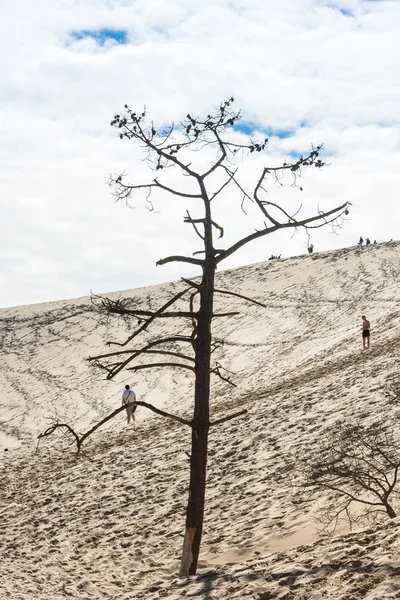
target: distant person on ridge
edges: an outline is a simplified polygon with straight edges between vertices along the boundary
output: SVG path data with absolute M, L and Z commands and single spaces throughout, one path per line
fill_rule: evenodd
M 134 404 L 136 400 L 136 395 L 134 391 L 130 389 L 130 385 L 126 383 L 122 396 L 122 406 L 126 406 L 127 420 L 128 425 L 132 418 L 132 424 L 135 420 L 134 414 L 137 408 L 137 404 Z
M 367 236 L 366 240 L 366 244 L 367 246 L 371 244 L 371 242 L 369 238 Z
M 310 254 L 314 253 L 313 252 L 314 247 L 312 243 L 308 248 L 309 255 Z
M 366 318 L 365 316 L 362 316 L 363 323 L 362 324 L 362 329 L 363 349 L 367 348 L 366 347 L 366 341 L 368 349 L 370 346 L 370 323 Z
M 361 235 L 358 243 L 359 246 L 362 246 L 364 241 Z

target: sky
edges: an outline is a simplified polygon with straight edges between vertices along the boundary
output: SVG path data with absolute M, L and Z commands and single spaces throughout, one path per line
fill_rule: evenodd
M 138 110 L 145 108 L 157 127 L 180 122 L 188 112 L 204 116 L 231 95 L 244 116 L 239 130 L 233 133 L 244 141 L 268 135 L 269 143 L 263 156 L 243 155 L 240 180 L 250 186 L 262 166 L 306 152 L 312 144 L 324 143 L 324 158 L 330 165 L 322 170 L 307 170 L 301 184 L 303 190 L 266 181 L 270 200 L 287 206 L 302 202 L 304 217 L 348 201 L 352 203 L 349 220 L 338 233 L 323 228 L 312 235 L 315 252 L 354 245 L 361 235 L 380 242 L 399 238 L 400 215 L 398 196 L 400 177 L 400 71 L 397 60 L 400 53 L 400 1 L 344 0 L 338 2 L 317 0 L 67 0 L 2 0 L 0 7 L 0 150 L 1 166 L 0 307 L 29 304 L 142 287 L 199 273 L 193 265 L 171 264 L 156 267 L 156 260 L 172 254 L 191 254 L 200 247 L 192 227 L 182 222 L 188 208 L 197 217 L 202 207 L 159 195 L 154 198 L 154 212 L 148 212 L 141 194 L 127 207 L 114 202 L 107 184 L 108 174 L 126 171 L 132 183 L 150 182 L 154 177 L 138 148 L 128 140 L 121 141 L 109 121 L 127 105 Z M 306 252 L 307 234 L 282 231 L 251 244 L 226 261 L 224 269 L 265 260 L 272 254 L 288 257 Z M 263 221 L 251 205 L 244 216 L 238 199 L 230 191 L 215 210 L 225 227 L 225 246 L 260 227 Z M 171 173 L 169 181 L 179 183 L 179 174 Z

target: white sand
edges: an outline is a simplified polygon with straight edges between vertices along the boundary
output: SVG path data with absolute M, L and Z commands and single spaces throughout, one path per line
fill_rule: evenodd
M 303 600 L 359 598 L 381 599 L 400 598 L 400 519 L 325 541 L 319 541 L 312 507 L 308 512 L 293 501 L 293 480 L 283 467 L 284 456 L 314 447 L 335 420 L 357 417 L 367 421 L 386 414 L 395 424 L 399 410 L 388 404 L 381 391 L 388 377 L 397 371 L 400 342 L 399 307 L 400 245 L 388 243 L 360 251 L 352 249 L 259 264 L 219 274 L 219 286 L 252 296 L 267 304 L 267 310 L 223 295 L 217 299 L 218 310 L 242 309 L 242 315 L 218 321 L 214 335 L 227 341 L 214 357 L 235 373 L 236 389 L 216 380 L 213 387 L 212 410 L 215 418 L 246 407 L 249 415 L 211 429 L 206 514 L 198 576 L 188 583 L 177 579 L 187 498 L 189 429 L 138 408 L 136 428 L 127 427 L 122 413 L 89 438 L 78 460 L 66 437 L 42 442 L 38 455 L 33 453 L 35 437 L 57 415 L 82 432 L 119 405 L 123 383 L 132 382 L 140 399 L 185 417 L 191 414 L 193 383 L 188 372 L 164 370 L 122 374 L 116 382 L 103 381 L 83 359 L 107 349 L 104 342 L 113 338 L 122 341 L 127 334 L 124 322 L 100 324 L 87 298 L 70 301 L 0 310 L 2 355 L 0 375 L 0 456 L 1 470 L 0 513 L 2 517 L 0 583 L 0 598 L 54 600 L 67 597 L 85 599 L 236 598 Z M 178 287 L 177 282 L 122 293 L 159 307 Z M 361 315 L 365 313 L 372 323 L 371 350 L 361 350 Z M 151 331 L 151 335 L 176 331 L 174 323 L 165 321 Z

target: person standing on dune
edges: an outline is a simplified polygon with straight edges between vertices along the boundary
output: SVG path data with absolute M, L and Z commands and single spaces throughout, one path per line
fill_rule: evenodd
M 134 423 L 135 419 L 134 413 L 137 409 L 137 405 L 135 404 L 136 400 L 136 395 L 134 391 L 130 389 L 130 385 L 126 383 L 122 396 L 122 406 L 126 406 L 127 420 L 128 425 L 132 418 L 132 423 Z
M 366 318 L 365 316 L 362 316 L 363 323 L 362 324 L 362 329 L 363 349 L 367 348 L 366 347 L 366 341 L 368 349 L 370 346 L 370 323 Z

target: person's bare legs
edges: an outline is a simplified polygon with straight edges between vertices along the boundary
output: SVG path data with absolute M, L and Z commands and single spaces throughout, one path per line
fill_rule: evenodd
M 370 336 L 364 336 L 363 334 L 363 349 L 369 348 L 370 346 Z
M 132 419 L 132 423 L 136 422 L 135 421 L 135 416 L 133 412 L 130 411 L 133 409 L 128 409 L 127 414 L 127 423 L 129 424 L 131 419 Z

